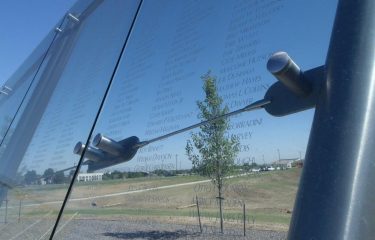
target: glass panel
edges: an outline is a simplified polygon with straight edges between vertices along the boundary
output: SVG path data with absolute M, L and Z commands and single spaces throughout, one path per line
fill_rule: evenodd
M 80 1 L 69 12 L 54 44 L 37 76 L 36 83 L 25 101 L 23 106 L 5 140 L 6 144 L 2 144 L 0 159 L 0 172 L 1 186 L 0 199 L 1 205 L 0 214 L 4 217 L 3 228 L 0 234 L 0 239 L 47 239 L 54 224 L 71 179 L 71 172 L 62 170 L 74 167 L 80 158 L 72 152 L 75 142 L 87 138 L 105 91 L 121 52 L 131 24 L 138 5 L 138 1 L 125 1 L 117 0 L 101 1 Z
M 52 30 L 32 53 L 23 63 L 15 73 L 8 79 L 4 85 L 0 87 L 0 113 L 1 111 L 0 120 L 0 143 L 1 143 L 17 111 L 17 110 L 25 96 L 27 91 L 34 79 L 36 74 L 39 69 L 44 58 L 47 50 L 50 46 L 56 34 L 56 31 Z M 59 23 L 56 27 L 60 26 Z
M 229 111 L 236 110 L 263 98 L 266 91 L 276 80 L 266 69 L 266 62 L 274 51 L 285 50 L 305 71 L 324 64 L 337 1 L 285 1 L 281 0 L 251 1 L 206 1 L 166 0 L 162 1 L 144 1 L 109 94 L 94 133 L 99 135 L 93 139 L 93 144 L 86 154 L 86 160 L 76 181 L 66 214 L 79 214 L 79 218 L 71 218 L 59 238 L 79 236 L 87 238 L 173 239 L 192 238 L 206 239 L 212 234 L 221 233 L 220 219 L 223 219 L 223 231 L 228 240 L 244 235 L 244 228 L 248 237 L 256 236 L 260 239 L 285 239 L 290 220 L 313 114 L 312 110 L 279 118 L 272 117 L 263 110 L 236 115 L 228 120 L 227 125 L 223 122 L 196 129 L 141 147 L 133 158 L 134 148 L 124 149 L 138 139 L 129 137 L 136 136 L 143 142 L 201 121 L 220 112 L 217 107 L 203 112 L 197 105 L 197 101 L 203 101 L 206 95 L 202 88 L 205 80 L 215 78 L 217 93 L 223 100 L 222 107 L 227 106 Z M 188 150 L 188 140 L 192 143 L 200 162 Z M 220 197 L 218 189 L 221 179 L 224 183 Z M 220 202 L 222 198 L 222 215 L 219 210 Z M 218 102 L 211 99 L 210 106 Z M 230 140 L 233 135 L 237 140 Z

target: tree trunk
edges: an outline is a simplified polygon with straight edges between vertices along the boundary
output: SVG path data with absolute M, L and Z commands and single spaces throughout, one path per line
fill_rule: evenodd
M 220 231 L 223 235 L 223 218 L 222 203 L 222 184 L 220 180 L 219 183 L 218 187 L 219 195 L 219 204 L 220 220 Z

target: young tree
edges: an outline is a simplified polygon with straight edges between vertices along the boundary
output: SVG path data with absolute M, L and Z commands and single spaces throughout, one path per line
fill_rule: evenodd
M 207 124 L 200 127 L 200 131 L 197 133 L 191 133 L 191 140 L 188 140 L 185 148 L 187 156 L 192 162 L 194 171 L 201 175 L 209 177 L 218 190 L 219 207 L 220 215 L 220 225 L 221 233 L 223 233 L 223 213 L 222 208 L 224 178 L 232 173 L 234 166 L 234 161 L 236 156 L 239 151 L 239 140 L 234 135 L 228 136 L 227 131 L 229 127 L 229 119 L 222 118 Z M 197 105 L 200 111 L 198 118 L 203 121 L 211 119 L 229 112 L 228 106 L 223 106 L 223 99 L 217 94 L 216 80 L 209 71 L 208 73 L 201 77 L 203 81 L 203 88 L 205 95 L 205 99 L 202 101 L 197 101 Z

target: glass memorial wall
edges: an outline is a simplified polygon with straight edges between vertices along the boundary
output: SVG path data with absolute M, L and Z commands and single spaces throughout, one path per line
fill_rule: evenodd
M 304 69 L 311 69 L 324 64 L 337 1 L 257 0 L 214 1 L 176 0 L 145 1 L 95 0 L 78 2 L 64 18 L 64 23 L 40 68 L 33 84 L 5 139 L 0 155 L 1 201 L 0 217 L 4 217 L 0 239 L 48 239 L 70 184 L 74 181 L 74 187 L 55 233 L 55 239 L 86 238 L 206 239 L 221 232 L 228 240 L 245 235 L 250 238 L 256 235 L 261 239 L 284 239 L 288 229 L 314 110 L 277 118 L 269 115 L 262 109 L 252 112 L 246 112 L 159 140 L 158 137 L 230 111 L 236 110 L 262 99 L 267 90 L 276 80 L 266 69 L 267 59 L 276 51 L 285 51 Z M 11 106 L 18 105 L 8 100 Z
M 247 234 L 250 238 L 254 230 L 274 230 L 258 233 L 265 238 L 270 233 L 274 238 L 283 239 L 288 229 L 308 138 L 313 112 L 312 110 L 280 118 L 271 117 L 263 110 L 243 113 L 229 118 L 226 123 L 198 128 L 157 141 L 153 139 L 196 123 L 219 114 L 218 108 L 200 108 L 197 102 L 206 100 L 206 94 L 203 89 L 205 81 L 215 79 L 214 83 L 217 93 L 222 100 L 221 108 L 230 111 L 236 110 L 263 98 L 266 91 L 276 80 L 266 69 L 267 59 L 276 51 L 285 50 L 305 70 L 324 65 L 337 1 L 285 1 L 281 0 L 251 1 L 143 1 L 142 5 L 98 121 L 91 137 L 91 145 L 87 151 L 70 200 L 65 211 L 67 215 L 78 214 L 60 235 L 61 240 L 72 233 L 88 238 L 98 236 L 111 238 L 193 238 L 200 234 L 219 234 L 222 230 L 229 240 Z M 220 209 L 217 179 L 215 174 L 222 174 L 222 215 Z M 126 148 L 128 143 L 138 139 L 141 143 L 137 153 Z M 233 136 L 236 140 L 232 147 L 225 146 Z M 81 154 L 84 146 L 77 144 L 76 153 Z M 225 128 L 221 134 L 211 128 Z M 221 214 L 224 222 L 221 230 Z M 154 141 L 146 145 L 148 139 Z
M 69 170 L 65 171 L 66 166 L 74 167 L 77 163 L 80 157 L 71 153 L 76 141 L 86 138 L 90 129 L 107 86 L 118 60 L 139 2 L 135 1 L 80 1 L 65 15 L 63 25 L 56 30 L 57 36 L 46 55 L 32 85 L 5 138 L 2 146 L 0 159 L 1 195 L 1 216 L 4 220 L 0 235 L 0 239 L 48 239 L 54 225 L 73 174 Z M 40 63 L 40 58 L 34 57 L 29 71 L 34 71 L 34 66 Z M 9 102 L 16 109 L 19 102 Z M 15 89 L 22 98 L 22 89 Z M 45 49 L 43 44 L 38 51 Z
M 41 64 L 45 57 L 48 50 L 57 34 L 57 31 L 51 31 L 39 45 L 32 53 L 23 63 L 13 75 L 7 81 L 1 88 L 0 99 L 0 105 L 2 116 L 3 117 L 0 121 L 0 139 L 2 143 L 4 137 L 9 130 L 8 129 L 15 116 L 18 109 L 24 99 L 26 94 L 30 89 L 36 74 L 41 66 Z M 59 23 L 56 27 L 60 27 Z

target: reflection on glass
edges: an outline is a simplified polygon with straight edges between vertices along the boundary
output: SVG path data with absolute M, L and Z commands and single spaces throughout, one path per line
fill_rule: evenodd
M 73 232 L 89 238 L 99 234 L 104 237 L 131 238 L 153 236 L 168 238 L 192 238 L 201 232 L 208 234 L 221 232 L 220 222 L 223 218 L 223 233 L 233 237 L 242 235 L 247 232 L 267 229 L 273 231 L 274 239 L 283 239 L 288 228 L 312 118 L 312 110 L 283 118 L 272 118 L 262 110 L 243 114 L 230 118 L 224 136 L 237 138 L 239 144 L 234 159 L 231 173 L 225 180 L 221 194 L 206 173 L 198 169 L 204 165 L 196 164 L 194 155 L 189 155 L 187 144 L 193 134 L 199 134 L 199 128 L 140 148 L 131 160 L 113 165 L 108 163 L 113 160 L 113 153 L 122 149 L 116 146 L 132 136 L 137 136 L 141 142 L 166 134 L 198 122 L 202 113 L 195 102 L 206 100 L 201 77 L 207 73 L 216 78 L 216 89 L 228 111 L 236 110 L 263 98 L 265 91 L 276 81 L 266 69 L 266 61 L 273 52 L 285 49 L 305 70 L 322 65 L 325 58 L 336 2 L 319 1 L 305 2 L 276 0 L 258 1 L 169 1 L 144 1 L 99 120 L 93 134 L 101 134 L 99 140 L 93 138 L 92 155 L 86 154 L 86 163 L 97 162 L 104 164 L 94 170 L 84 165 L 79 173 L 66 215 L 77 214 L 81 216 L 68 224 L 60 237 L 72 236 Z M 199 149 L 199 138 L 196 151 L 200 158 L 204 154 L 215 163 L 219 162 L 212 152 Z M 100 144 L 101 139 L 114 143 L 112 149 Z M 259 231 L 260 236 L 267 236 L 265 232 Z M 220 214 L 219 198 L 223 209 Z M 222 151 L 223 144 L 217 147 Z
M 27 59 L 23 63 L 19 68 L 10 78 L 3 86 L 0 86 L 0 106 L 1 110 L 0 127 L 0 143 L 2 142 L 5 135 L 16 113 L 18 108 L 20 105 L 38 70 L 44 58 L 46 53 L 56 34 L 56 32 L 52 30 L 45 38 Z
M 134 16 L 139 1 L 122 1 L 118 0 L 98 1 L 79 1 L 64 18 L 64 23 L 58 32 L 58 36 L 43 62 L 42 66 L 36 77 L 36 81 L 14 123 L 11 127 L 11 134 L 6 135 L 5 144 L 1 146 L 0 165 L 1 189 L 0 196 L 1 206 L 0 213 L 4 218 L 4 228 L 0 233 L 0 239 L 47 239 L 50 234 L 70 182 L 72 177 L 73 169 L 66 171 L 60 171 L 73 166 L 78 162 L 79 156 L 73 154 L 72 149 L 78 140 L 86 139 L 99 105 L 117 62 Z

